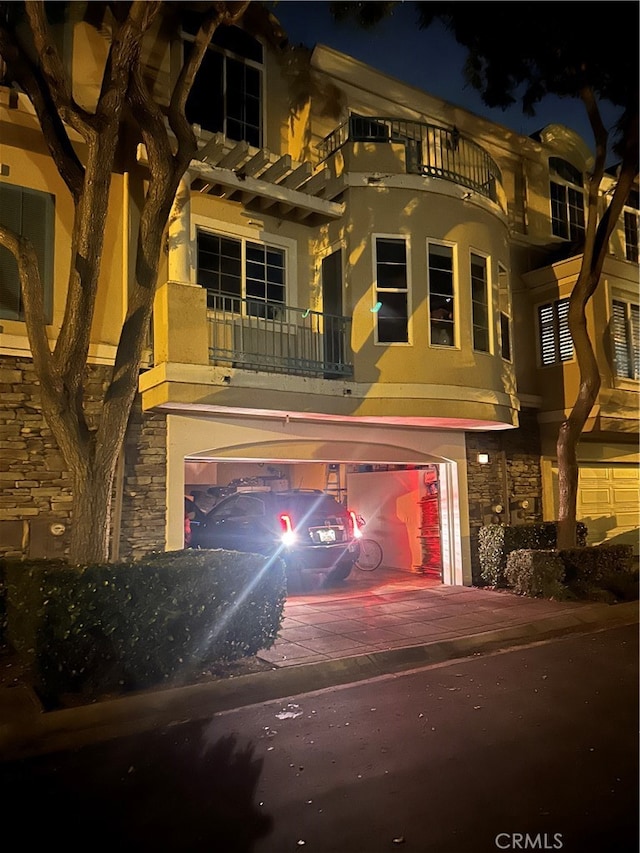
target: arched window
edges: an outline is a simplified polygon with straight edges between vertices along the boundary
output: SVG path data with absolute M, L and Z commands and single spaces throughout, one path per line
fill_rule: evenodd
M 551 157 L 549 161 L 550 177 L 550 192 L 552 231 L 555 236 L 574 241 L 578 241 L 584 236 L 585 227 L 583 177 L 581 173 L 570 163 L 558 157 Z

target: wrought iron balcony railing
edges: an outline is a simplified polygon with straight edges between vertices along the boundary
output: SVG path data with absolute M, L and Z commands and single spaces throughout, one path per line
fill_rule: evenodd
M 354 114 L 326 137 L 317 147 L 322 161 L 326 160 L 348 142 L 400 143 L 405 145 L 407 172 L 445 179 L 465 186 L 493 200 L 498 201 L 497 186 L 502 184 L 502 176 L 499 168 L 490 156 L 477 144 L 462 136 L 456 128 L 449 129 L 430 124 L 385 117 L 365 117 Z
M 249 298 L 245 299 L 230 295 L 208 291 L 209 356 L 211 364 L 235 367 L 253 371 L 328 378 L 347 378 L 353 376 L 353 366 L 350 356 L 350 340 L 351 318 L 288 306 L 281 303 Z

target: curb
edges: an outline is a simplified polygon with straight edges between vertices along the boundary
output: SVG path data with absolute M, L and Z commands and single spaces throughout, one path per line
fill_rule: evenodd
M 13 721 L 0 726 L 0 759 L 5 761 L 36 756 L 137 734 L 169 725 L 205 719 L 215 714 L 324 689 L 485 653 L 516 647 L 567 635 L 630 625 L 638 622 L 639 615 L 637 601 L 616 605 L 593 604 L 574 613 L 562 614 L 491 631 L 417 645 L 325 661 L 303 664 L 190 686 L 156 690 L 70 709 L 38 713 L 37 703 L 27 689 L 14 698 Z

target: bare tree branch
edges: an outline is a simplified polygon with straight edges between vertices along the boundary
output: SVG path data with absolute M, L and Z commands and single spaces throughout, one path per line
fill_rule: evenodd
M 58 112 L 50 91 L 39 69 L 33 64 L 13 33 L 9 32 L 6 28 L 0 26 L 0 54 L 3 58 L 11 75 L 27 95 L 34 107 L 43 132 L 44 139 L 60 173 L 73 198 L 77 199 L 81 190 L 84 174 L 84 169 L 69 139 L 67 130 Z
M 91 116 L 78 106 L 72 96 L 70 80 L 56 46 L 52 38 L 47 19 L 43 0 L 25 0 L 25 8 L 30 24 L 35 47 L 39 58 L 43 76 L 55 107 L 62 120 L 76 130 L 86 139 L 91 132 L 92 124 Z

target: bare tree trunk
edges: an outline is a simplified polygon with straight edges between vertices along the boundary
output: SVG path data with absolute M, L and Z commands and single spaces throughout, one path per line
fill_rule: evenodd
M 110 526 L 112 494 L 115 467 L 101 468 L 94 464 L 72 471 L 73 501 L 73 512 L 69 558 L 69 562 L 74 565 L 106 562 L 105 556 L 109 551 Z
M 638 133 L 637 114 L 624 139 L 625 149 L 614 194 L 605 212 L 598 222 L 598 196 L 606 159 L 608 135 L 604 127 L 593 91 L 586 87 L 581 93 L 594 134 L 596 149 L 594 170 L 589 182 L 588 216 L 582 262 L 578 279 L 571 294 L 569 309 L 569 327 L 573 342 L 580 375 L 579 390 L 570 414 L 560 427 L 557 444 L 559 492 L 558 533 L 557 548 L 562 549 L 575 547 L 577 536 L 576 524 L 579 471 L 577 460 L 577 447 L 585 425 L 598 396 L 601 384 L 599 368 L 587 328 L 586 307 L 598 287 L 611 236 L 638 172 Z

